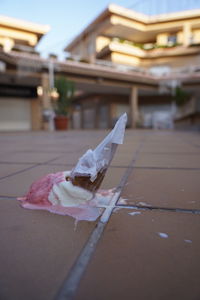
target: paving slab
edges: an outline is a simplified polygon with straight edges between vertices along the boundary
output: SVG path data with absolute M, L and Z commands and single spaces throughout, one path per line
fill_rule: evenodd
M 181 134 L 179 133 L 181 141 L 185 142 L 185 143 L 193 145 L 199 147 L 200 145 L 200 139 L 197 132 L 193 132 L 187 133 L 189 132 L 184 132 Z
M 161 207 L 171 208 L 194 209 L 200 209 L 200 199 L 199 201 L 200 189 L 199 181 L 200 175 L 200 170 L 185 170 L 151 169 L 133 169 L 133 170 L 129 177 L 126 185 L 122 193 L 122 197 L 125 198 L 128 205 L 143 205 Z
M 82 279 L 75 298 L 77 300 L 93 299 L 97 300 L 110 299 L 122 299 L 153 300 L 157 299 L 168 300 L 178 300 L 199 299 L 200 291 L 199 281 L 200 271 L 200 263 L 199 259 L 200 243 L 199 237 L 200 225 L 200 215 L 169 212 L 149 211 L 131 210 L 123 209 L 113 214 L 101 239 L 94 255 Z
M 25 142 L 22 143 L 11 140 L 8 142 L 2 141 L 0 138 L 1 152 L 8 153 L 12 153 L 18 151 L 22 151 L 31 150 L 32 146 L 29 140 L 26 144 Z
M 141 142 L 140 141 L 136 142 L 133 137 L 132 139 L 129 138 L 128 140 L 126 137 L 126 140 L 123 145 L 119 145 L 116 152 L 114 157 L 111 163 L 111 166 L 117 166 L 126 167 L 130 165 L 136 152 L 137 152 L 139 147 L 140 147 Z
M 200 154 L 200 150 L 196 147 L 189 145 L 181 145 L 179 144 L 175 145 L 170 142 L 171 143 L 167 143 L 160 142 L 158 143 L 145 143 L 141 151 L 143 153 L 147 153 L 166 154 Z
M 11 299 L 50 300 L 54 298 L 60 286 L 95 225 L 95 222 L 79 222 L 76 229 L 73 218 L 66 216 L 61 216 L 42 211 L 33 211 L 21 208 L 15 200 L 0 200 L 0 238 L 1 242 L 0 253 L 0 299 Z
M 17 172 L 20 172 L 30 167 L 30 166 L 34 166 L 31 164 L 15 164 L 11 163 L 11 164 L 0 163 L 0 180 L 3 177 L 5 177 L 13 174 Z
M 113 167 L 111 166 L 107 171 L 101 186 L 100 188 L 105 189 L 112 189 L 117 187 L 126 170 L 126 168 Z
M 120 152 L 122 153 L 117 152 L 115 156 L 112 162 L 111 161 L 111 166 L 115 166 L 128 167 L 131 163 L 133 159 L 133 155 L 132 151 L 124 151 L 124 153 Z
M 10 150 L 17 151 L 32 151 L 30 150 L 38 151 L 39 148 L 42 151 L 46 150 L 47 151 L 61 151 L 65 150 L 66 152 L 75 150 L 81 148 L 88 149 L 88 147 L 92 147 L 97 145 L 106 134 L 106 132 L 99 132 L 95 131 L 91 132 L 88 131 L 82 132 L 71 131 L 61 134 L 58 132 L 34 132 L 36 133 L 31 132 L 27 134 L 25 133 L 21 134 L 17 133 L 14 137 L 13 135 L 8 136 L 8 134 L 4 136 L 0 135 L 0 139 L 1 149 L 6 151 Z
M 75 165 L 78 161 L 78 159 L 86 152 L 81 150 L 80 151 L 76 151 L 64 154 L 63 154 L 59 157 L 55 159 L 51 162 L 49 163 L 56 164 L 60 164 L 64 165 L 71 164 Z
M 151 167 L 172 168 L 200 168 L 200 155 L 198 154 L 187 154 L 183 155 L 175 154 L 171 155 L 167 154 L 163 155 L 151 154 L 144 154 L 140 153 L 136 162 L 135 166 L 138 167 Z
M 35 149 L 24 151 L 14 151 L 0 154 L 0 162 L 3 163 L 28 163 L 32 164 L 41 163 L 45 163 L 49 161 L 53 161 L 53 160 L 68 154 L 68 152 L 60 151 L 56 151 L 46 147 L 46 151 L 44 148 L 43 150 L 39 149 Z
M 0 195 L 14 197 L 18 197 L 22 196 L 27 193 L 30 186 L 33 182 L 50 173 L 54 173 L 56 172 L 70 170 L 72 166 L 66 166 L 68 165 L 63 166 L 45 165 L 38 165 L 40 166 L 30 167 L 30 169 L 12 176 L 8 177 L 4 179 L 0 180 Z
M 136 157 L 135 167 L 122 194 L 123 198 L 128 198 L 127 205 L 142 205 L 141 202 L 154 206 L 163 207 L 164 211 L 156 210 L 151 211 L 142 209 L 138 210 L 123 208 L 112 215 L 87 270 L 77 293 L 76 299 L 135 299 L 139 300 L 150 299 L 198 299 L 200 293 L 198 281 L 200 271 L 198 258 L 199 252 L 199 215 L 190 213 L 168 212 L 167 208 L 200 209 L 198 180 L 200 171 L 200 140 L 198 134 L 156 131 L 145 131 L 127 130 L 124 144 L 119 146 L 116 154 L 100 188 L 109 189 L 117 186 L 133 158 Z M 97 223 L 79 222 L 78 227 L 74 232 L 74 222 L 73 218 L 54 215 L 48 212 L 27 210 L 20 208 L 16 200 L 8 197 L 21 196 L 27 192 L 32 182 L 49 173 L 71 169 L 81 155 L 89 148 L 95 148 L 109 131 L 84 130 L 84 131 L 21 133 L 17 135 L 9 134 L 0 135 L 1 153 L 0 158 L 5 162 L 0 164 L 0 174 L 6 174 L 7 178 L 0 179 L 0 232 L 1 238 L 4 242 L 0 248 L 0 281 L 2 286 L 0 290 L 0 299 L 53 299 L 91 232 Z M 140 147 L 139 156 L 135 156 L 136 152 Z
M 23 149 L 16 151 L 18 152 L 39 153 L 52 153 L 61 154 L 65 153 L 72 152 L 76 151 L 75 146 L 70 144 L 66 143 L 64 145 L 57 143 L 57 141 L 56 140 L 53 144 L 49 145 L 50 144 L 34 145 L 29 146 L 31 147 L 26 147 Z
M 11 153 L 5 154 L 0 157 L 0 161 L 3 162 L 9 162 L 17 163 L 15 162 L 28 163 L 42 163 L 46 162 L 50 160 L 56 159 L 59 156 L 55 153 L 49 153 L 27 152 L 19 152 L 15 153 Z

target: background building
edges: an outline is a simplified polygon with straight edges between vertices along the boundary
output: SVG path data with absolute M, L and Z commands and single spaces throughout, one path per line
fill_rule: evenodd
M 176 93 L 177 87 L 182 89 L 181 85 L 182 81 L 176 75 L 192 69 L 200 64 L 200 10 L 195 10 L 165 14 L 154 16 L 149 16 L 112 4 L 104 11 L 68 45 L 65 49 L 69 54 L 68 59 L 91 63 L 106 65 L 112 68 L 117 68 L 126 71 L 147 72 L 153 76 L 158 76 L 162 81 L 160 88 L 153 91 L 140 89 L 138 93 L 139 101 L 139 105 L 137 125 L 147 127 L 152 126 L 156 126 L 158 118 L 158 127 L 172 127 L 171 121 L 174 116 L 174 97 Z M 84 117 L 83 127 L 88 128 L 94 127 L 96 118 L 94 105 L 98 105 L 98 109 L 100 117 L 99 127 L 104 126 L 109 126 L 103 123 L 103 117 L 111 111 L 111 124 L 123 111 L 130 112 L 129 97 L 120 95 L 113 90 L 112 95 L 108 94 L 97 93 L 82 95 L 77 101 L 77 105 L 81 106 Z M 185 86 L 184 90 L 188 95 L 189 98 L 194 96 L 197 92 L 196 88 Z M 180 109 L 176 117 L 180 120 L 183 115 Z M 163 117 L 163 124 L 159 123 Z M 169 81 L 164 80 L 168 76 Z
M 52 105 L 52 89 L 54 89 L 54 79 L 60 75 L 64 76 L 75 83 L 76 93 L 72 103 L 71 112 L 71 128 L 77 129 L 86 128 L 110 128 L 122 112 L 127 112 L 129 117 L 128 127 L 137 127 L 172 128 L 174 118 L 177 126 L 183 126 L 191 128 L 199 128 L 200 119 L 199 115 L 200 109 L 199 99 L 200 69 L 200 10 L 196 10 L 155 16 L 147 16 L 112 4 L 103 12 L 64 49 L 69 53 L 66 61 L 59 61 L 55 55 L 45 59 L 34 49 L 39 41 L 49 30 L 48 26 L 23 21 L 1 16 L 0 21 L 0 130 L 31 130 L 52 129 L 53 114 Z
M 3 16 L 0 16 L 0 130 L 22 130 L 41 129 L 41 124 L 42 120 L 40 108 L 40 102 L 37 93 L 37 88 L 41 83 L 41 65 L 39 61 L 35 60 L 40 55 L 34 50 L 40 40 L 49 30 L 48 26 L 41 25 L 11 18 Z M 30 59 L 26 59 L 27 55 Z
M 155 70 L 155 68 L 161 67 L 161 71 L 186 66 L 193 64 L 199 63 L 200 43 L 200 9 L 190 11 L 165 14 L 154 16 L 149 16 L 112 4 L 103 12 L 66 47 L 65 51 L 69 51 L 72 57 L 78 57 L 83 60 L 87 60 L 92 63 L 97 59 L 101 59 L 112 62 L 146 68 Z

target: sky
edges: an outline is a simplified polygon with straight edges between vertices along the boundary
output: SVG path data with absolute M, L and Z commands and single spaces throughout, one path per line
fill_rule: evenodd
M 103 0 L 29 0 L 0 0 L 0 14 L 3 15 L 41 24 L 50 25 L 51 29 L 47 35 L 41 39 L 41 40 L 37 48 L 45 58 L 49 53 L 54 53 L 58 55 L 60 59 L 64 58 L 63 50 L 65 46 L 101 13 L 110 3 L 114 3 L 124 7 L 128 8 L 151 15 L 154 14 L 191 9 L 200 8 L 200 0 L 122 0 L 115 0 L 111 1 Z

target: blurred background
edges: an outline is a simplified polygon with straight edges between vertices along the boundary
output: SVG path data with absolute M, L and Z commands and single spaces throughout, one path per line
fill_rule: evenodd
M 32 0 L 28 1 L 24 0 L 0 0 L 0 7 L 1 15 L 4 15 L 33 22 L 50 25 L 51 29 L 49 33 L 43 38 L 37 48 L 43 55 L 48 55 L 49 52 L 56 52 L 61 58 L 64 56 L 63 49 L 67 44 L 103 10 L 112 2 L 126 8 L 129 8 L 149 15 L 187 10 L 200 8 L 200 0 L 183 0 L 179 1 L 169 0 L 135 0 L 111 1 L 103 0 L 99 1 L 85 0 L 84 2 L 80 0 L 68 1 L 70 0 L 57 0 L 57 2 L 45 0 L 41 1 L 37 0 Z
M 171 0 L 154 0 L 116 1 L 112 4 L 104 0 L 99 3 L 92 1 L 70 1 L 58 0 L 54 2 L 36 0 L 32 1 L 23 1 L 0 0 L 1 13 L 0 18 L 0 131 L 73 129 L 104 129 L 111 128 L 122 113 L 127 112 L 128 116 L 128 128 L 135 128 L 200 130 L 200 99 L 199 95 L 200 73 L 200 0 L 175 1 Z

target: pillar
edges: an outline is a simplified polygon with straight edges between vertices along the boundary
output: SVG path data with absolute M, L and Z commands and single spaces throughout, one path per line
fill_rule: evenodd
M 183 44 L 184 46 L 188 46 L 191 42 L 192 33 L 191 31 L 191 27 L 190 23 L 186 22 L 185 22 L 183 26 Z
M 45 73 L 43 74 L 42 75 L 42 85 L 43 91 L 42 100 L 42 104 L 44 109 L 50 109 L 52 108 L 51 101 L 49 94 L 50 87 L 49 84 L 49 75 Z
M 95 115 L 94 128 L 98 129 L 99 127 L 99 123 L 100 117 L 99 115 L 100 111 L 99 113 L 100 108 L 99 97 L 97 97 L 94 102 L 94 111 L 95 109 L 94 113 Z
M 43 89 L 43 95 L 41 97 L 41 113 L 43 116 L 43 112 L 47 110 L 52 110 L 51 97 L 50 99 L 49 92 L 50 89 L 49 84 L 49 74 L 43 73 L 42 76 L 41 84 Z M 43 118 L 43 126 L 42 126 L 44 130 L 48 130 L 50 129 L 49 125 L 49 121 L 48 120 Z
M 81 101 L 80 106 L 80 129 L 84 129 L 84 112 L 83 101 Z
M 136 128 L 137 123 L 139 119 L 138 101 L 138 88 L 137 86 L 133 86 L 131 87 L 130 100 L 130 124 L 131 128 Z
M 93 33 L 91 36 L 91 38 L 89 39 L 87 47 L 88 51 L 88 56 L 90 63 L 95 63 L 96 57 L 96 34 Z
M 41 130 L 42 128 L 42 115 L 40 99 L 39 97 L 35 99 L 32 99 L 31 102 L 31 112 L 32 126 L 32 130 Z

